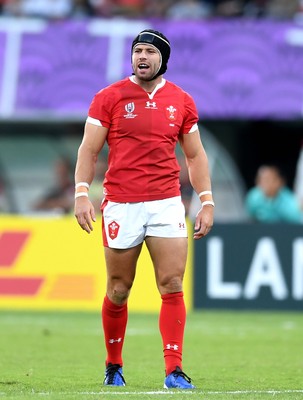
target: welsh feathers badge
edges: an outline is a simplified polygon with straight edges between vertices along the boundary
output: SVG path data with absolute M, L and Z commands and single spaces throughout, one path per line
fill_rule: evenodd
M 114 221 L 112 221 L 108 226 L 108 230 L 109 236 L 112 240 L 116 238 L 118 235 L 119 230 L 120 226 L 119 224 Z
M 171 121 L 175 121 L 177 117 L 177 109 L 173 106 L 171 105 L 166 108 L 166 117 Z

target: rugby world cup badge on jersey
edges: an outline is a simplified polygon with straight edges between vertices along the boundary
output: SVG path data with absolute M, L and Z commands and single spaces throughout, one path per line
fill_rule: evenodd
M 126 104 L 124 108 L 127 114 L 124 114 L 124 118 L 129 119 L 129 118 L 133 118 L 138 117 L 136 116 L 138 115 L 133 113 L 135 109 L 135 105 L 134 102 L 130 102 Z

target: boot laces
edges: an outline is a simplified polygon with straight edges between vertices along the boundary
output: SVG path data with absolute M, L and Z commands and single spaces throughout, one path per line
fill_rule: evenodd
M 125 383 L 124 377 L 123 376 L 119 370 L 122 367 L 118 364 L 113 364 L 109 363 L 106 369 L 106 378 L 109 385 L 114 384 L 115 382 L 115 377 L 117 373 L 121 378 L 124 383 Z
M 180 376 L 185 379 L 188 383 L 191 383 L 191 378 L 187 375 L 178 367 L 176 367 L 176 368 L 173 372 L 173 374 L 176 378 Z

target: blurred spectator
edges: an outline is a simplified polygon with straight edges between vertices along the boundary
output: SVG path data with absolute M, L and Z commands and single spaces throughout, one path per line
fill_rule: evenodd
M 0 14 L 13 16 L 36 17 L 40 17 L 50 19 L 62 19 L 70 17 L 79 18 L 90 16 L 109 18 L 117 16 L 121 16 L 127 18 L 166 18 L 178 20 L 187 19 L 203 19 L 215 16 L 224 17 L 263 17 L 275 19 L 302 19 L 303 11 L 303 0 L 160 0 L 52 0 L 0 0 Z
M 6 191 L 5 183 L 4 179 L 0 176 L 0 213 L 8 213 L 10 210 L 8 198 Z
M 266 10 L 267 4 L 269 0 L 250 0 L 252 1 L 247 1 L 245 5 L 244 6 L 244 15 L 250 17 L 254 17 L 259 18 L 257 17 L 262 17 L 266 16 Z
M 43 198 L 34 205 L 34 210 L 39 211 L 47 211 L 54 212 L 60 214 L 66 214 L 71 212 L 73 208 L 74 202 L 74 193 L 75 191 L 73 175 L 73 167 L 68 159 L 62 158 L 55 161 L 54 172 L 56 180 L 56 185 L 47 192 Z
M 20 5 L 20 1 L 22 0 L 0 0 L 1 7 L 1 11 L 3 15 L 16 16 L 18 16 L 20 11 L 19 12 Z
M 215 11 L 215 15 L 222 17 L 237 17 L 243 15 L 244 5 L 243 0 L 219 0 L 217 1 L 216 2 Z
M 246 208 L 248 213 L 252 220 L 260 222 L 270 223 L 279 222 L 299 223 L 303 222 L 302 213 L 299 204 L 295 195 L 286 185 L 286 180 L 280 169 L 276 166 L 272 165 L 263 165 L 258 169 L 256 179 L 256 186 L 247 192 L 246 203 Z
M 212 11 L 209 3 L 197 0 L 180 0 L 174 3 L 167 11 L 166 16 L 172 19 L 178 20 L 183 19 L 201 19 L 210 16 Z
M 73 4 L 71 13 L 74 18 L 82 18 L 89 17 L 94 15 L 94 10 L 92 5 L 90 1 L 88 0 L 73 0 Z
M 135 18 L 142 17 L 144 13 L 144 8 L 145 4 L 144 0 L 112 0 L 112 15 L 115 16 L 123 16 L 131 18 Z
M 50 19 L 62 19 L 71 16 L 73 4 L 73 0 L 8 0 L 5 9 L 5 13 L 9 15 L 25 17 L 38 17 Z
M 300 205 L 300 206 L 303 211 L 303 142 L 301 148 L 301 149 L 297 163 L 295 176 L 294 183 L 294 189 L 295 195 L 296 195 Z
M 145 8 L 145 15 L 146 17 L 155 18 L 165 18 L 169 9 L 176 1 L 172 0 L 164 0 L 160 1 L 156 0 L 148 0 L 150 1 L 146 1 Z
M 100 17 L 110 17 L 112 13 L 112 1 L 110 0 L 89 0 L 91 7 L 92 5 L 93 11 L 95 16 Z
M 8 0 L 0 0 L 0 14 L 3 13 L 5 4 L 6 4 Z
M 267 16 L 274 19 L 293 19 L 298 11 L 299 8 L 299 4 L 298 0 L 269 0 L 267 4 L 266 11 Z

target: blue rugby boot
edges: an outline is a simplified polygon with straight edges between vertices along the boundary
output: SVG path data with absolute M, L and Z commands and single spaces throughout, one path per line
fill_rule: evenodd
M 175 388 L 180 389 L 195 389 L 195 387 L 191 382 L 191 378 L 190 378 L 177 366 L 175 370 L 166 377 L 164 383 L 164 388 L 167 389 Z
M 113 364 L 109 363 L 106 368 L 105 372 L 104 385 L 113 386 L 125 386 L 126 384 L 123 374 L 122 367 L 118 364 Z

